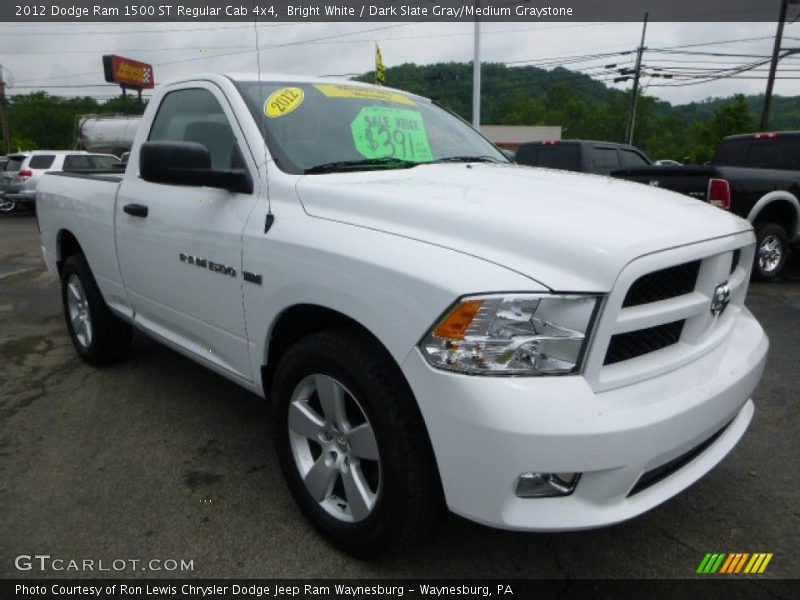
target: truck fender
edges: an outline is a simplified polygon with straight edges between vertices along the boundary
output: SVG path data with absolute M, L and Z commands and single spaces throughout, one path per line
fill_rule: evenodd
M 759 199 L 747 215 L 747 219 L 750 223 L 754 223 L 762 211 L 770 204 L 776 201 L 784 201 L 789 203 L 794 209 L 794 216 L 787 230 L 787 234 L 790 240 L 798 235 L 798 221 L 800 221 L 800 202 L 794 195 L 787 191 L 774 191 L 768 193 Z

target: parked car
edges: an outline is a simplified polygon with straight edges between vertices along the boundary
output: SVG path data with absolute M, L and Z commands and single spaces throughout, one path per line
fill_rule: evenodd
M 0 207 L 0 212 L 11 212 L 20 207 L 35 209 L 35 191 L 40 178 L 46 171 L 65 171 L 69 172 L 107 170 L 120 161 L 116 156 L 103 154 L 91 154 L 84 151 L 54 151 L 43 150 L 10 155 L 0 182 L 0 194 L 3 198 Z
M 684 166 L 681 162 L 669 159 L 659 159 L 661 160 L 656 160 L 653 164 L 657 166 Z
M 581 172 L 607 175 L 616 170 L 626 167 L 648 166 L 652 163 L 643 152 L 630 145 L 607 142 L 576 140 L 551 140 L 553 141 L 533 142 L 521 145 L 516 152 L 515 161 L 520 164 Z
M 757 239 L 757 251 L 754 257 L 753 277 L 763 281 L 773 280 L 781 274 L 786 264 L 791 244 L 800 244 L 800 132 L 772 132 L 729 136 L 722 141 L 710 165 L 702 166 L 624 168 L 612 174 L 616 177 L 673 190 L 704 201 L 745 218 L 753 224 Z
M 9 160 L 7 156 L 0 156 L 0 210 L 2 209 L 3 199 L 3 173 L 7 164 Z
M 482 524 L 510 530 L 569 530 L 602 526 L 632 518 L 671 498 L 713 469 L 743 437 L 755 410 L 751 396 L 765 366 L 768 338 L 744 304 L 755 239 L 748 221 L 673 193 L 617 180 L 515 165 L 465 122 L 422 97 L 388 88 L 321 78 L 265 78 L 210 75 L 193 77 L 159 87 L 146 109 L 124 174 L 45 174 L 36 192 L 44 262 L 60 279 L 67 331 L 79 356 L 94 365 L 122 358 L 134 327 L 275 404 L 275 447 L 288 487 L 306 518 L 338 546 L 357 555 L 374 556 L 412 541 L 436 520 L 441 506 Z
M 11 188 L 12 181 L 14 180 L 21 167 L 26 155 L 17 154 L 6 157 L 6 161 L 0 173 L 0 212 L 5 213 L 12 212 L 16 207 L 16 202 L 7 199 L 6 195 Z

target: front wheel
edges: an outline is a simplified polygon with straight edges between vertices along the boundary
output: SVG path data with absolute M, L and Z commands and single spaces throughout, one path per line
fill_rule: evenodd
M 397 368 L 374 341 L 355 331 L 339 330 L 312 335 L 293 346 L 281 360 L 275 374 L 272 391 L 277 404 L 276 449 L 284 476 L 295 500 L 307 518 L 338 547 L 356 556 L 375 556 L 406 545 L 419 536 L 431 525 L 441 504 L 436 468 L 426 431 L 414 399 Z
M 100 365 L 112 362 L 120 358 L 128 349 L 132 336 L 132 327 L 112 313 L 106 304 L 85 259 L 82 255 L 72 255 L 65 261 L 61 274 L 62 298 L 67 327 L 73 344 L 79 355 L 90 364 Z
M 781 274 L 787 261 L 789 249 L 788 237 L 785 230 L 781 226 L 771 222 L 763 222 L 755 225 L 755 230 L 757 241 L 752 275 L 755 280 L 762 281 L 771 281 Z

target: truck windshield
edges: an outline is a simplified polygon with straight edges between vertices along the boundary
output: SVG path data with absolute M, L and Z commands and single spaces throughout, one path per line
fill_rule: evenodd
M 318 173 L 353 170 L 409 168 L 422 163 L 442 161 L 467 161 L 508 162 L 507 158 L 494 146 L 460 119 L 429 101 L 389 89 L 342 84 L 245 81 L 236 84 L 258 124 L 262 124 L 266 143 L 279 168 L 290 173 Z

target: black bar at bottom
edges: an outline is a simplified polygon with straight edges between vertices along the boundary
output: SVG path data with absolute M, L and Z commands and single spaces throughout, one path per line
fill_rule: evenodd
M 309 600 L 391 598 L 433 599 L 444 598 L 483 598 L 528 600 L 549 599 L 571 600 L 582 599 L 671 598 L 685 600 L 723 598 L 727 600 L 759 600 L 763 598 L 800 598 L 800 580 L 771 580 L 758 577 L 699 575 L 692 579 L 672 580 L 522 580 L 515 579 L 459 580 L 276 580 L 199 579 L 191 580 L 167 579 L 8 579 L 0 581 L 0 598 L 5 600 L 34 598 L 52 600 L 91 598 L 106 600 L 138 599 L 213 600 L 221 599 L 258 600 L 277 598 Z

